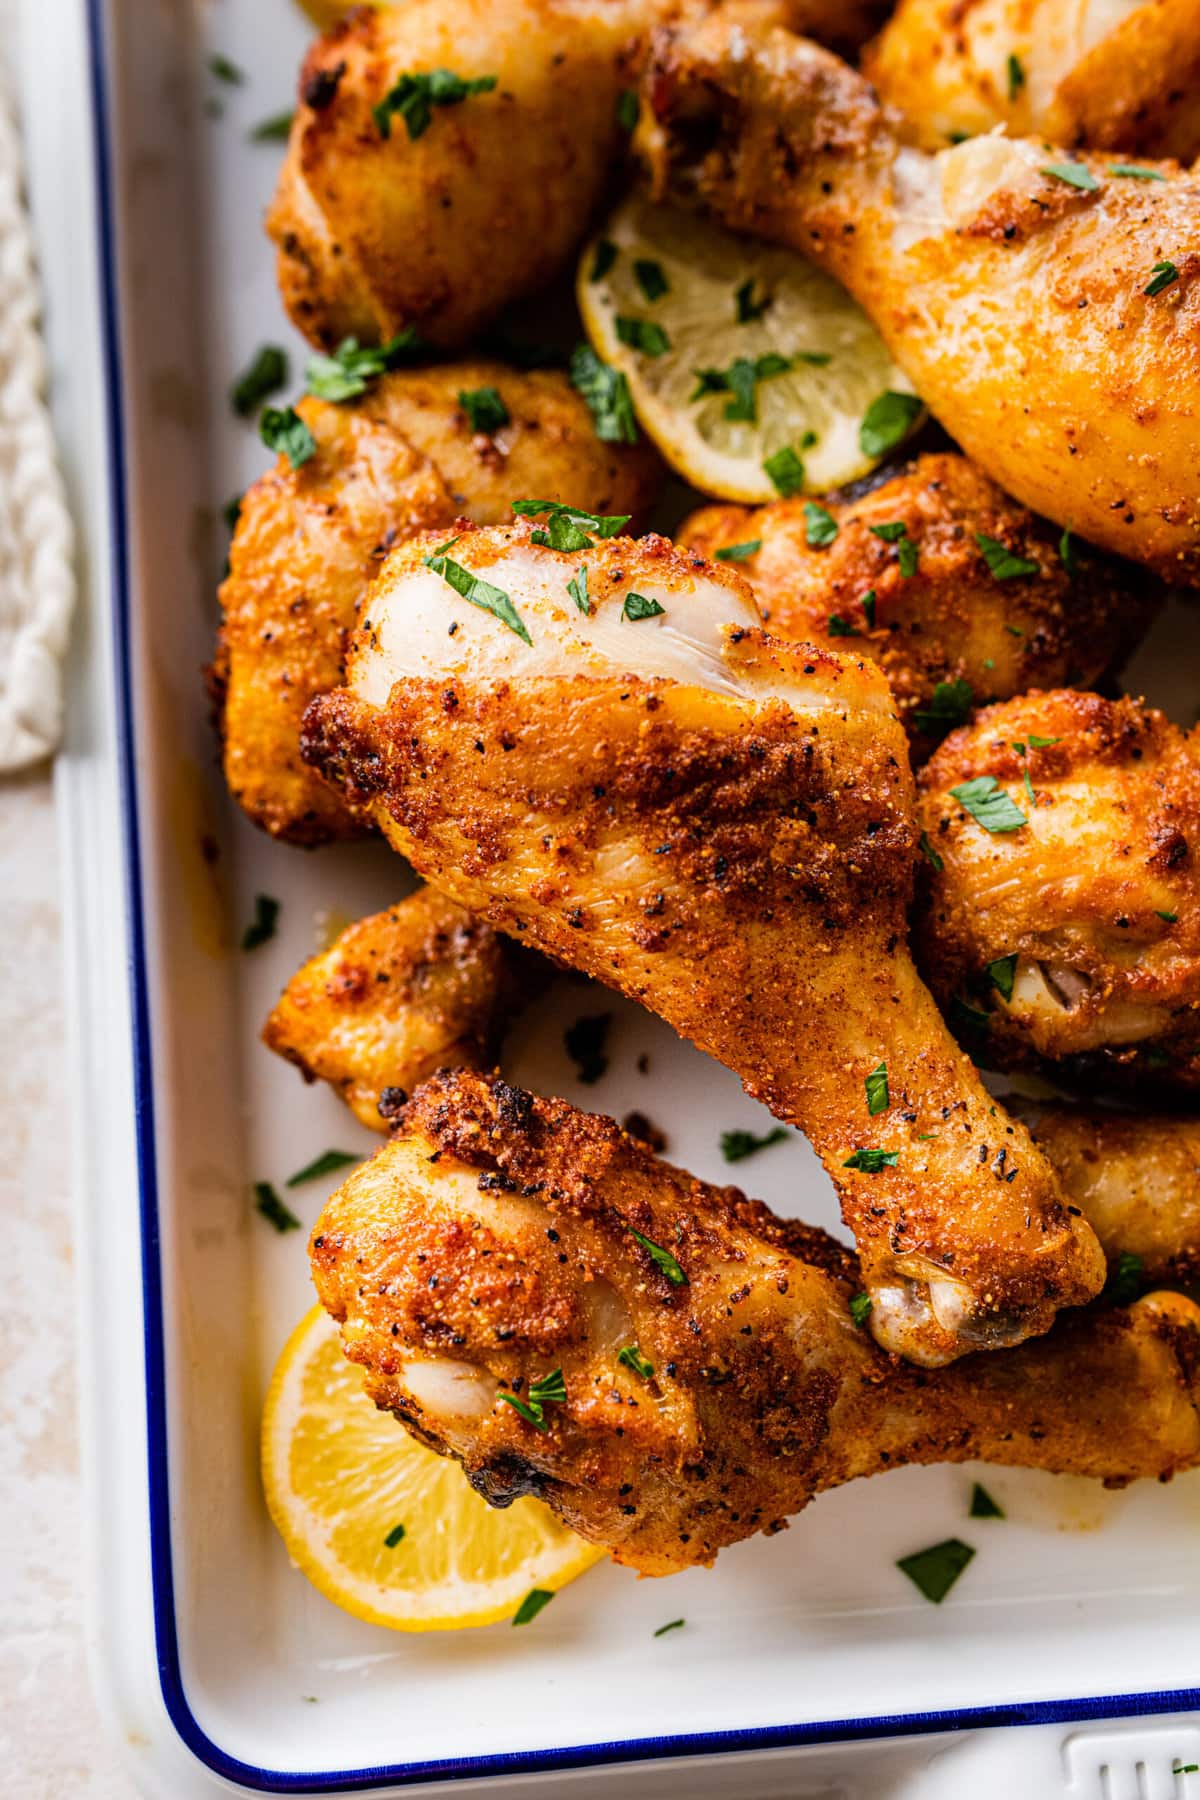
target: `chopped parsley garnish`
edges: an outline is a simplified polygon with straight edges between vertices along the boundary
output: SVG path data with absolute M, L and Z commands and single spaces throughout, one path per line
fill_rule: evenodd
M 961 677 L 950 681 L 941 681 L 936 684 L 927 706 L 914 710 L 914 720 L 921 730 L 932 732 L 945 732 L 964 723 L 969 716 L 973 702 L 973 692 L 970 682 Z
M 803 488 L 805 474 L 803 462 L 791 446 L 783 446 L 764 460 L 762 467 L 779 494 L 786 499 Z
M 880 458 L 902 441 L 911 431 L 922 411 L 922 402 L 914 395 L 887 390 L 871 403 L 859 427 L 859 441 L 863 454 L 874 459 Z
M 593 282 L 599 281 L 609 272 L 616 262 L 619 254 L 618 246 L 610 240 L 602 238 L 596 242 L 592 263 L 589 273 L 589 280 Z
M 862 597 L 861 604 L 863 608 L 865 619 L 869 629 L 874 630 L 876 622 L 876 611 L 877 597 L 874 589 L 869 589 Z
M 969 1516 L 975 1518 L 989 1518 L 1004 1519 L 1006 1515 L 990 1493 L 977 1481 L 973 1486 L 969 1509 Z
M 297 470 L 316 453 L 317 445 L 311 430 L 292 406 L 285 409 L 266 408 L 262 413 L 259 426 L 261 440 L 269 449 L 286 455 L 292 468 Z
M 261 143 L 286 141 L 289 136 L 295 113 L 288 111 L 264 119 L 249 132 L 250 142 Z
M 869 1116 L 876 1116 L 887 1111 L 890 1103 L 887 1068 L 885 1061 L 881 1061 L 865 1078 L 865 1089 Z
M 1175 912 L 1162 910 L 1156 912 L 1156 916 L 1161 920 L 1168 923 L 1172 923 L 1177 922 L 1178 915 Z
M 236 530 L 242 510 L 244 495 L 240 494 L 234 496 L 223 505 L 222 512 L 222 517 L 227 530 L 232 534 Z
M 992 834 L 1004 834 L 1018 830 L 1027 824 L 1026 818 L 994 776 L 988 775 L 974 778 L 951 788 L 950 793 L 985 830 Z
M 228 85 L 237 86 L 243 85 L 246 78 L 242 69 L 226 56 L 218 53 L 209 56 L 207 64 L 209 71 L 215 78 Z
M 754 282 L 752 278 L 739 285 L 735 292 L 736 322 L 741 323 L 757 322 L 763 316 L 773 303 L 773 296 L 766 295 L 758 301 L 753 298 Z
M 897 1166 L 900 1153 L 887 1151 L 877 1148 L 864 1148 L 855 1151 L 841 1166 L 870 1174 L 877 1174 L 886 1168 Z
M 524 1598 L 512 1620 L 513 1627 L 524 1625 L 535 1619 L 554 1597 L 553 1591 L 533 1587 Z
M 836 613 L 829 616 L 827 624 L 827 634 L 832 637 L 856 637 L 860 635 L 858 629 L 841 615 Z
M 486 385 L 475 390 L 460 390 L 456 398 L 466 414 L 472 432 L 490 435 L 510 422 L 510 412 L 495 386 Z
M 940 873 L 944 868 L 944 861 L 933 845 L 926 831 L 922 831 L 918 841 L 918 848 L 936 872 Z
M 1171 260 L 1163 260 L 1154 265 L 1150 282 L 1142 289 L 1145 295 L 1154 297 L 1179 279 L 1179 270 Z
M 387 1533 L 383 1541 L 388 1548 L 395 1548 L 403 1541 L 406 1535 L 406 1527 L 402 1524 L 397 1524 Z
M 669 291 L 669 282 L 660 262 L 652 259 L 635 259 L 633 266 L 634 276 L 647 301 L 653 303 Z
M 953 996 L 947 1010 L 947 1018 L 952 1028 L 967 1035 L 990 1032 L 991 1027 L 991 1017 L 988 1012 L 974 1006 L 959 996 Z
M 711 367 L 695 370 L 697 385 L 689 397 L 691 403 L 715 393 L 731 393 L 733 397 L 724 408 L 724 417 L 731 421 L 755 422 L 757 415 L 757 383 L 787 372 L 794 361 L 775 352 L 766 352 L 756 358 L 738 357 L 724 370 Z
M 605 364 L 588 344 L 580 344 L 571 355 L 569 368 L 570 380 L 591 411 L 597 437 L 602 441 L 634 443 L 638 441 L 638 432 L 627 380 L 623 373 Z
M 1074 161 L 1066 161 L 1044 166 L 1039 171 L 1044 175 L 1060 181 L 1081 191 L 1096 191 L 1101 184 L 1085 165 Z
M 682 1617 L 668 1622 L 654 1631 L 653 1636 L 657 1638 L 675 1629 L 681 1628 L 685 1625 L 685 1621 Z
M 567 590 L 579 611 L 585 615 L 590 616 L 591 606 L 588 590 L 588 570 L 586 564 L 581 564 L 576 574 L 567 583 Z
M 862 1290 L 851 1297 L 849 1303 L 849 1313 L 855 1327 L 860 1329 L 864 1327 L 870 1315 L 873 1303 L 870 1295 Z
M 604 1075 L 608 1067 L 606 1044 L 612 1021 L 612 1013 L 580 1016 L 564 1033 L 564 1046 L 568 1055 L 577 1065 L 577 1078 L 583 1084 L 592 1085 Z
M 281 902 L 266 894 L 256 894 L 253 918 L 244 930 L 241 941 L 242 951 L 252 951 L 273 938 L 276 932 Z
M 631 622 L 637 622 L 656 616 L 665 615 L 666 609 L 654 598 L 641 595 L 631 591 L 626 595 L 620 614 L 621 618 Z
M 325 1176 L 345 1168 L 359 1164 L 362 1160 L 361 1155 L 330 1149 L 287 1179 L 285 1185 L 290 1189 Z
M 425 565 L 445 580 L 449 586 L 471 604 L 493 615 L 527 644 L 532 644 L 532 640 L 508 593 L 469 571 L 440 552 L 434 552 L 424 558 Z
M 623 89 L 618 96 L 616 107 L 617 124 L 624 130 L 631 133 L 637 125 L 639 114 L 639 102 L 637 92 L 632 89 Z
M 650 358 L 656 358 L 666 353 L 671 347 L 669 335 L 663 327 L 656 322 L 638 319 L 628 315 L 618 314 L 615 319 L 616 334 L 620 342 Z
M 839 531 L 838 523 L 827 509 L 813 501 L 807 501 L 804 510 L 806 544 L 811 548 L 825 548 L 835 540 Z
M 894 521 L 868 527 L 871 534 L 888 543 L 895 542 L 907 536 L 907 524 L 902 521 Z
M 629 1231 L 648 1253 L 655 1265 L 673 1286 L 688 1285 L 688 1278 L 685 1272 L 673 1254 L 630 1226 Z
M 896 1567 L 909 1578 L 927 1600 L 939 1605 L 975 1556 L 975 1550 L 955 1537 L 897 1561 Z
M 994 960 L 987 965 L 987 972 L 992 984 L 1006 1001 L 1010 999 L 1013 993 L 1015 974 L 1019 953 L 1012 953 L 1008 955 Z
M 1124 163 L 1110 166 L 1107 171 L 1109 176 L 1144 180 L 1165 181 L 1166 177 L 1161 171 L 1142 165 Z
M 884 541 L 896 544 L 899 569 L 902 578 L 911 578 L 917 571 L 919 555 L 918 546 L 908 537 L 906 522 L 895 521 L 877 526 L 869 526 L 869 531 Z
M 1019 556 L 998 540 L 981 533 L 975 533 L 975 540 L 993 577 L 998 580 L 1006 580 L 1040 573 L 1040 565 L 1035 561 Z
M 1025 75 L 1022 63 L 1016 53 L 1010 53 L 1007 60 L 1007 85 L 1009 102 L 1014 101 L 1025 84 Z
M 756 539 L 722 547 L 714 552 L 714 560 L 733 562 L 740 562 L 748 560 L 754 556 L 762 549 L 762 539 Z
M 564 1404 L 567 1397 L 562 1371 L 559 1367 L 529 1387 L 526 1399 L 506 1391 L 497 1395 L 498 1400 L 509 1405 L 538 1430 L 543 1432 L 548 1429 L 545 1418 L 545 1407 L 550 1404 Z
M 547 526 L 531 534 L 532 541 L 559 551 L 573 552 L 594 547 L 595 538 L 607 539 L 617 537 L 632 515 L 600 515 L 557 501 L 531 499 L 512 502 L 512 510 L 518 517 L 536 517 L 547 514 Z
M 1027 741 L 1030 749 L 1043 749 L 1058 744 L 1062 739 L 1058 736 L 1044 736 L 1034 733 L 1029 733 Z
M 237 379 L 230 390 L 230 399 L 235 412 L 242 417 L 248 417 L 270 395 L 287 384 L 289 373 L 288 360 L 285 351 L 277 345 L 267 343 L 258 349 L 249 365 Z
M 763 1135 L 757 1135 L 750 1131 L 742 1129 L 729 1130 L 721 1134 L 720 1147 L 724 1160 L 731 1163 L 742 1161 L 758 1152 L 786 1139 L 788 1135 L 787 1130 L 781 1126 L 776 1126 Z
M 1143 1259 L 1137 1254 L 1127 1252 L 1121 1254 L 1115 1266 L 1111 1269 L 1103 1291 L 1103 1299 L 1113 1305 L 1129 1305 L 1138 1298 L 1143 1286 Z
M 1070 576 L 1078 573 L 1078 562 L 1072 542 L 1072 534 L 1070 528 L 1066 526 L 1061 535 L 1058 546 L 1058 554 L 1063 565 Z
M 403 120 L 410 140 L 416 141 L 427 131 L 432 121 L 432 107 L 457 105 L 470 96 L 487 93 L 497 87 L 497 77 L 491 74 L 467 80 L 451 70 L 443 68 L 421 73 L 407 73 L 401 76 L 380 102 L 372 108 L 372 115 L 381 137 L 390 138 L 392 117 L 397 114 Z
M 254 1186 L 256 1210 L 281 1234 L 300 1228 L 300 1221 L 282 1201 L 272 1185 L 266 1182 L 256 1182 Z
M 650 1380 L 655 1372 L 654 1365 L 645 1358 L 636 1345 L 625 1345 L 618 1353 L 617 1362 L 633 1370 L 643 1380 Z
M 1187 1764 L 1176 1763 L 1172 1767 L 1172 1774 L 1187 1774 L 1200 1772 L 1200 1764 L 1195 1763 Z
M 366 392 L 370 384 L 407 357 L 423 350 L 425 346 L 415 328 L 410 326 L 381 346 L 361 346 L 354 337 L 345 338 L 332 355 L 316 354 L 309 359 L 306 375 L 307 393 L 327 401 L 338 403 L 356 398 Z

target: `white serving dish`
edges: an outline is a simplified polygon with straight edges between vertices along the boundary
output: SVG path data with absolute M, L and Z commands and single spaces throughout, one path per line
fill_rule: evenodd
M 352 917 L 404 891 L 403 866 L 378 845 L 307 855 L 267 841 L 238 816 L 220 783 L 199 670 L 210 653 L 224 534 L 213 514 L 261 468 L 265 454 L 224 401 L 229 381 L 264 339 L 301 347 L 282 319 L 260 221 L 280 152 L 248 143 L 250 125 L 287 107 L 306 29 L 291 0 L 228 0 L 204 14 L 138 0 L 63 0 L 51 30 L 27 0 L 23 71 L 35 207 L 43 245 L 56 395 L 88 557 L 88 609 L 76 650 L 74 721 L 63 772 L 85 1337 L 83 1376 L 100 1685 L 148 1793 L 395 1791 L 453 1778 L 492 1793 L 539 1772 L 538 1792 L 621 1786 L 646 1794 L 864 1792 L 962 1793 L 968 1744 L 929 1762 L 963 1727 L 1171 1711 L 1197 1704 L 1200 1476 L 1112 1495 L 1073 1480 L 989 1471 L 1005 1523 L 966 1520 L 972 1470 L 914 1470 L 822 1497 L 781 1541 L 755 1540 L 664 1586 L 603 1565 L 564 1593 L 532 1629 L 405 1637 L 358 1624 L 327 1604 L 290 1565 L 261 1504 L 255 1452 L 260 1403 L 278 1347 L 311 1300 L 302 1235 L 277 1238 L 251 1210 L 249 1183 L 280 1179 L 330 1145 L 369 1148 L 370 1139 L 326 1091 L 310 1089 L 256 1042 L 262 1016 L 331 911 Z M 623 1001 L 564 982 L 509 1049 L 516 1078 L 619 1115 L 638 1105 L 668 1132 L 672 1157 L 721 1180 L 718 1130 L 767 1122 L 730 1076 Z M 1175 1725 L 1077 1736 L 1000 1733 L 972 1793 L 1098 1792 L 1099 1766 L 1147 1765 L 1147 1795 L 1174 1793 L 1173 1761 L 1200 1761 L 1200 1736 Z M 747 1184 L 780 1210 L 834 1225 L 830 1188 L 799 1138 L 746 1165 Z M 893 1567 L 896 1557 L 956 1533 L 980 1552 L 943 1607 L 928 1607 Z M 1180 613 L 1160 629 L 1138 672 L 1179 718 L 1191 718 L 1196 660 Z M 597 1007 L 615 1012 L 611 1073 L 597 1088 L 578 1088 L 560 1042 L 564 1023 Z M 280 935 L 251 958 L 231 949 L 259 890 L 283 899 Z M 213 49 L 248 71 L 245 87 L 222 87 L 205 72 Z M 1047 1786 L 1014 1786 L 1006 1773 L 1037 1755 Z M 313 1186 L 298 1194 L 307 1225 L 324 1196 Z M 654 1627 L 682 1614 L 689 1628 L 656 1641 Z

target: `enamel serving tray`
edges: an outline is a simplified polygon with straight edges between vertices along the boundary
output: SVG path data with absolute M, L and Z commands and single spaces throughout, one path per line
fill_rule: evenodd
M 406 892 L 411 877 L 380 845 L 306 854 L 266 841 L 223 794 L 200 672 L 211 651 L 224 540 L 219 508 L 263 467 L 265 453 L 225 399 L 231 379 L 264 340 L 288 344 L 298 386 L 304 351 L 282 317 L 261 222 L 281 150 L 249 141 L 252 125 L 288 107 L 308 26 L 291 1 L 25 0 L 21 79 L 60 430 L 86 553 L 70 741 L 61 765 L 74 1066 L 65 1080 L 77 1153 L 83 1401 L 97 1686 L 143 1791 L 176 1800 L 222 1792 L 397 1791 L 459 1781 L 470 1793 L 619 1791 L 651 1795 L 980 1794 L 1184 1795 L 1174 1763 L 1200 1762 L 1200 1731 L 1144 1716 L 1192 1709 L 1200 1677 L 1200 1478 L 1109 1494 L 1075 1480 L 988 1471 L 1004 1522 L 966 1518 L 973 1469 L 911 1470 L 822 1497 L 781 1539 L 751 1541 L 664 1585 L 603 1564 L 571 1587 L 530 1628 L 406 1636 L 359 1624 L 332 1607 L 292 1567 L 264 1511 L 257 1473 L 257 1419 L 274 1357 L 311 1298 L 303 1232 L 279 1238 L 251 1208 L 250 1183 L 280 1180 L 329 1146 L 368 1151 L 372 1142 L 338 1103 L 261 1048 L 256 1033 L 281 984 L 331 927 Z M 666 1132 L 674 1159 L 721 1180 L 720 1130 L 768 1123 L 733 1079 L 631 1005 L 564 980 L 509 1046 L 508 1072 L 529 1085 L 620 1116 L 638 1107 Z M 796 1135 L 740 1170 L 751 1189 L 782 1211 L 835 1225 L 828 1182 Z M 1193 623 L 1177 608 L 1142 655 L 1133 679 L 1190 723 L 1199 690 Z M 955 1534 L 975 1545 L 976 1559 L 941 1608 L 926 1604 L 895 1567 L 896 1558 Z M 612 1011 L 611 1071 L 596 1087 L 578 1087 L 561 1036 L 575 1016 Z M 280 934 L 252 956 L 235 948 L 258 891 L 281 899 Z M 294 1193 L 307 1228 L 325 1196 L 319 1183 Z M 209 73 L 217 51 L 246 72 L 239 87 Z M 1066 1722 L 1124 1717 L 1141 1723 L 1066 1728 Z M 656 1640 L 655 1627 L 682 1615 L 687 1627 Z M 1040 1733 L 966 1729 L 1040 1723 Z

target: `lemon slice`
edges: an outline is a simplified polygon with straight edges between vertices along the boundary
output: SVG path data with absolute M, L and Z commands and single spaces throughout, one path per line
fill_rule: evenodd
M 657 204 L 636 191 L 618 208 L 582 254 L 576 292 L 586 331 L 598 356 L 626 375 L 636 416 L 668 462 L 697 488 L 720 497 L 758 504 L 791 492 L 822 492 L 864 475 L 917 426 L 923 414 L 910 386 L 863 312 L 840 285 L 795 253 L 736 236 L 698 215 Z
M 458 1465 L 419 1444 L 388 1414 L 378 1411 L 362 1390 L 362 1373 L 342 1356 L 336 1326 L 317 1305 L 293 1332 L 277 1364 L 267 1396 L 262 1433 L 262 1469 L 267 1506 L 294 1562 L 328 1599 L 364 1621 L 406 1631 L 443 1630 L 486 1625 L 512 1616 L 534 1588 L 553 1593 L 600 1559 L 604 1552 L 576 1536 L 535 1499 L 521 1499 L 505 1510 L 492 1509 L 470 1486 Z

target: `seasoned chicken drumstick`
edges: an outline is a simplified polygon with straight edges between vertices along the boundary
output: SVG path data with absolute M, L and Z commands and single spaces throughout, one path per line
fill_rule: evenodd
M 844 282 L 872 319 L 921 396 L 966 453 L 1021 502 L 1090 540 L 1183 584 L 1200 585 L 1200 498 L 1196 444 L 1200 381 L 1200 175 L 1163 162 L 1160 181 L 1113 176 L 1110 157 L 1075 157 L 1035 139 L 978 138 L 931 157 L 900 146 L 869 83 L 830 54 L 778 28 L 754 32 L 719 13 L 657 32 L 645 89 L 660 126 L 645 137 L 662 188 L 671 173 L 692 185 L 725 224 L 794 247 Z
M 1103 1259 L 1090 1229 L 1068 1214 L 1051 1169 L 984 1091 L 972 1063 L 954 1046 L 905 946 L 915 833 L 906 746 L 882 675 L 874 665 L 765 637 L 748 588 L 736 572 L 684 557 L 663 540 L 593 539 L 569 554 L 536 542 L 547 527 L 461 531 L 449 547 L 431 535 L 395 551 L 368 595 L 347 666 L 348 690 L 315 700 L 305 719 L 305 752 L 431 881 L 489 922 L 638 999 L 739 1074 L 748 1090 L 807 1132 L 834 1179 L 861 1254 L 879 1340 L 929 1364 L 1046 1329 L 1058 1308 L 1085 1300 L 1103 1281 Z
M 1142 571 L 1069 539 L 1064 562 L 1060 532 L 1015 503 L 965 457 L 928 453 L 863 495 L 817 503 L 787 498 L 756 509 L 730 504 L 705 506 L 685 521 L 676 541 L 709 558 L 727 545 L 761 545 L 739 564 L 773 633 L 842 650 L 848 636 L 884 669 L 916 755 L 924 753 L 974 706 L 1043 686 L 1093 682 L 1135 646 L 1160 601 L 1159 586 Z
M 710 1561 L 722 1547 L 759 1532 L 776 1532 L 819 1491 L 911 1462 L 982 1460 L 1093 1476 L 1115 1485 L 1142 1476 L 1163 1478 L 1200 1461 L 1200 1309 L 1176 1294 L 1058 1322 L 1051 1336 L 999 1356 L 976 1356 L 931 1375 L 884 1356 L 852 1321 L 853 1259 L 819 1232 L 778 1218 L 734 1189 L 713 1188 L 657 1160 L 610 1122 L 473 1074 L 433 1080 L 406 1109 L 398 1134 L 327 1202 L 309 1245 L 315 1284 L 374 1400 L 430 1446 L 459 1458 L 474 1486 L 496 1505 L 532 1493 L 620 1561 L 657 1576 Z
M 921 869 L 925 893 L 915 921 L 917 959 L 935 993 L 965 1036 L 995 1067 L 1046 1066 L 1057 1075 L 1200 1087 L 1200 733 L 1186 734 L 1139 701 L 1062 690 L 1025 696 L 982 711 L 971 725 L 951 735 L 920 774 L 919 818 L 932 856 Z
M 1192 161 L 1200 152 L 1200 4 L 1194 0 L 976 0 L 902 0 L 878 39 L 863 58 L 863 68 L 885 104 L 903 114 L 902 135 L 925 149 L 935 149 L 1003 125 L 1011 135 L 1038 134 L 1055 143 Z
M 224 614 L 212 678 L 223 729 L 225 775 L 232 793 L 253 821 L 272 834 L 306 846 L 357 834 L 363 825 L 298 756 L 299 727 L 308 700 L 342 681 L 344 643 L 364 588 L 393 543 L 415 530 L 449 525 L 459 513 L 488 524 L 507 518 L 511 501 L 531 493 L 556 497 L 568 487 L 574 499 L 605 513 L 641 514 L 656 490 L 660 466 L 649 447 L 606 444 L 597 439 L 587 407 L 561 373 L 519 373 L 493 361 L 466 360 L 438 367 L 385 374 L 361 399 L 336 404 L 307 397 L 298 408 L 316 441 L 316 452 L 296 470 L 285 456 L 244 495 L 220 600 Z M 461 396 L 494 388 L 506 418 L 489 432 L 476 432 Z

